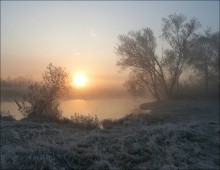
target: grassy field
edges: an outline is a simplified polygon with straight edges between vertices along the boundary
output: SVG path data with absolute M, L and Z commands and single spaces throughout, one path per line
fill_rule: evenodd
M 140 106 L 141 109 L 122 118 L 117 120 L 105 120 L 100 123 L 100 128 L 93 129 L 85 128 L 68 123 L 54 123 L 23 121 L 1 121 L 1 169 L 101 169 L 99 170 L 107 169 L 158 169 L 220 169 L 219 157 L 220 153 L 219 137 L 220 133 L 219 126 L 219 101 L 211 101 L 197 100 L 185 101 L 170 101 L 144 104 Z

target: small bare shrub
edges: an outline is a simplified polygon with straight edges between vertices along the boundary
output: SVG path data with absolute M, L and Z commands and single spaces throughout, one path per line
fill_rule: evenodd
M 89 114 L 87 115 L 81 115 L 77 113 L 74 113 L 73 117 L 72 115 L 71 118 L 71 122 L 74 126 L 85 129 L 96 129 L 100 127 L 100 123 L 99 120 L 96 115 L 94 117 Z

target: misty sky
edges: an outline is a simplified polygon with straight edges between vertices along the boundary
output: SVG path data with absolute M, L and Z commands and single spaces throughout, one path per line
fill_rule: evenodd
M 123 1 L 119 2 L 113 1 L 90 1 L 92 2 L 80 1 L 76 2 L 72 1 L 38 1 L 17 1 L 1 1 L 1 77 L 11 77 L 24 76 L 28 78 L 39 79 L 42 73 L 51 61 L 55 65 L 66 67 L 73 75 L 77 71 L 83 71 L 87 74 L 89 79 L 92 79 L 99 83 L 104 82 L 115 84 L 122 84 L 126 78 L 126 74 L 118 74 L 119 68 L 116 67 L 116 55 L 114 52 L 114 48 L 118 42 L 117 38 L 119 34 L 127 34 L 128 31 L 140 29 L 144 27 L 148 27 L 152 29 L 157 39 L 158 51 L 160 54 L 163 43 L 159 37 L 161 34 L 161 18 L 174 13 L 182 13 L 189 18 L 194 17 L 198 18 L 202 25 L 201 31 L 205 30 L 209 25 L 214 32 L 219 30 L 219 1 L 188 1 L 184 2 L 174 1 L 160 1 L 156 2 L 150 1 Z

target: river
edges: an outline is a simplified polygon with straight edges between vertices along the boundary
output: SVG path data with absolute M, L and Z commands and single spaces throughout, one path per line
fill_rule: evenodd
M 147 100 L 142 98 L 114 98 L 112 99 L 100 99 L 86 100 L 78 99 L 62 101 L 61 104 L 61 108 L 63 112 L 63 116 L 68 118 L 75 113 L 83 114 L 84 115 L 89 114 L 93 116 L 97 115 L 97 117 L 101 120 L 108 118 L 115 119 L 122 117 L 126 115 L 139 108 L 139 105 L 145 102 L 149 102 L 151 100 Z M 21 113 L 17 110 L 17 105 L 13 102 L 1 102 L 1 110 L 5 112 L 9 110 L 12 115 L 18 120 L 22 118 L 23 117 Z

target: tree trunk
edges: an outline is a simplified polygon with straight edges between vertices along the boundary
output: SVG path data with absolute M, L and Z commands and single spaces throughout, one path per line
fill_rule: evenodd
M 205 71 L 204 69 L 205 73 L 205 94 L 207 97 L 208 93 L 208 89 L 209 81 L 208 83 L 209 79 L 208 75 L 209 77 L 208 72 L 208 66 L 207 61 L 207 57 L 205 54 Z
M 154 92 L 155 98 L 158 100 L 156 101 L 160 101 L 161 100 L 156 87 L 154 85 Z
M 179 79 L 177 79 L 176 86 L 176 95 L 178 98 L 179 94 Z

